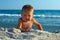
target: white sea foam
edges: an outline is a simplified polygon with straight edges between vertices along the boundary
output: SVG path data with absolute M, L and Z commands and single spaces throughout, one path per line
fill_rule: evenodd
M 19 14 L 0 14 L 0 16 L 22 16 Z
M 37 15 L 39 14 L 33 16 L 36 17 L 51 17 L 56 18 L 54 17 L 60 18 L 60 15 L 47 15 L 43 14 Z M 0 16 L 22 16 L 19 14 L 0 14 Z
M 0 28 L 1 29 L 0 32 L 0 40 L 60 40 L 60 33 L 52 33 L 45 31 L 33 30 L 32 30 L 29 32 L 22 32 L 18 29 L 14 28 Z

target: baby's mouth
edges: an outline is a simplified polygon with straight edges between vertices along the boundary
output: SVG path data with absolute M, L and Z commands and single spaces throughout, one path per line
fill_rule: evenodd
M 29 21 L 29 19 L 26 19 L 26 21 Z

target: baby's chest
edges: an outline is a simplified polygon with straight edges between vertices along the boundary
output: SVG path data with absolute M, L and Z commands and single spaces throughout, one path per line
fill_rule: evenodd
M 24 23 L 21 25 L 26 26 L 31 26 L 33 24 L 29 22 L 27 23 L 28 22 Z

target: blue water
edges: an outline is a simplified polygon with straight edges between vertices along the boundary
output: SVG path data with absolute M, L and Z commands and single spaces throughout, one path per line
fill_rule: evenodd
M 55 32 L 53 31 L 60 30 L 60 10 L 34 10 L 34 17 L 42 26 L 44 31 Z M 18 19 L 22 16 L 20 16 L 21 12 L 21 10 L 0 10 L 0 27 L 9 28 L 15 28 L 13 27 L 17 28 L 18 23 Z M 38 28 L 34 25 L 33 24 L 33 29 L 37 29 Z

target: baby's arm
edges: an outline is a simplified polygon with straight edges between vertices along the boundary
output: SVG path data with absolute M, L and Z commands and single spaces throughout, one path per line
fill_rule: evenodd
M 33 18 L 33 23 L 37 26 L 39 30 L 43 30 L 41 24 L 40 24 L 34 19 Z
M 24 30 L 22 27 L 22 23 L 20 19 L 18 21 L 18 29 L 25 31 Z
M 22 25 L 20 21 L 20 18 L 18 21 L 18 27 L 17 27 L 19 30 Z

